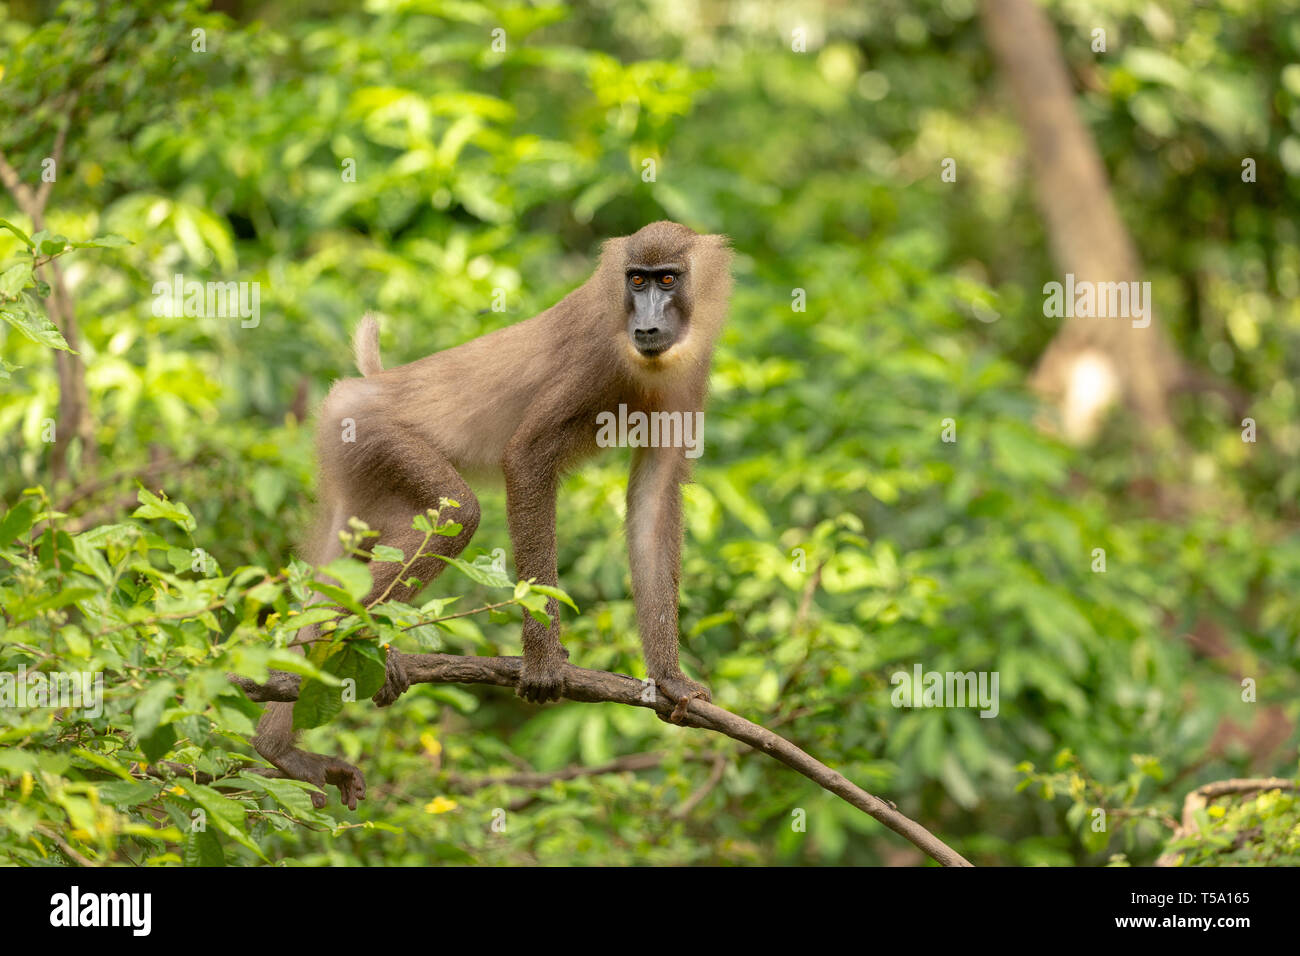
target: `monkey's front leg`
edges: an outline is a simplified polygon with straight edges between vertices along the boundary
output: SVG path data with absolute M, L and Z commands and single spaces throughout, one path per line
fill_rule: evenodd
M 509 527 L 519 580 L 535 579 L 537 584 L 558 586 L 556 543 L 556 498 L 558 478 L 554 470 L 523 454 L 516 456 L 508 455 L 504 464 Z M 529 701 L 538 702 L 561 698 L 564 689 L 563 672 L 569 655 L 559 641 L 559 603 L 553 598 L 546 603 L 550 624 L 546 627 L 526 612 L 522 632 L 523 662 L 517 689 L 517 695 Z
M 634 602 L 646 669 L 656 688 L 677 705 L 671 717 L 680 720 L 690 699 L 712 700 L 706 685 L 688 678 L 680 668 L 678 652 L 678 601 L 682 536 L 681 485 L 689 471 L 681 448 L 639 448 L 634 454 L 628 487 L 627 510 L 627 535 Z

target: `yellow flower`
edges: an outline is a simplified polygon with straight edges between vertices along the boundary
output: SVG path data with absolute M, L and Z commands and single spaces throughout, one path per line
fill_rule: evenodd
M 419 740 L 426 753 L 432 757 L 438 757 L 442 752 L 442 745 L 432 733 L 428 732 L 424 732 L 420 736 Z
M 433 814 L 439 814 L 455 810 L 458 806 L 457 802 L 438 795 L 424 807 L 425 812 Z

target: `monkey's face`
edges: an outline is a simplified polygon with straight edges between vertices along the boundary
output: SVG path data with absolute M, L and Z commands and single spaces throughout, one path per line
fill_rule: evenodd
M 626 286 L 627 334 L 637 353 L 644 359 L 655 360 L 662 356 L 685 337 L 690 315 L 689 299 L 685 293 L 685 269 L 678 263 L 665 263 L 652 266 L 628 265 L 626 272 Z

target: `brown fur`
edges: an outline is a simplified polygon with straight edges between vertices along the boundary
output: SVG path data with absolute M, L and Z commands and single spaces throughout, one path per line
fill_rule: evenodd
M 556 493 L 562 473 L 596 451 L 597 415 L 626 403 L 630 411 L 694 411 L 703 408 L 714 342 L 724 320 L 730 293 L 730 252 L 723 236 L 700 236 L 675 222 L 656 222 L 630 236 L 606 241 L 593 277 L 554 306 L 535 317 L 401 367 L 384 370 L 379 359 L 377 322 L 368 314 L 353 341 L 362 378 L 337 382 L 322 405 L 318 427 L 321 517 L 310 559 L 323 564 L 341 553 L 336 535 L 354 515 L 381 533 L 378 541 L 412 554 L 424 536 L 411 529 L 412 517 L 449 496 L 461 504 L 449 517 L 464 526 L 455 538 L 435 537 L 428 547 L 451 557 L 465 548 L 479 521 L 478 503 L 464 477 L 498 473 L 505 481 L 509 527 L 519 578 L 556 586 Z M 636 449 L 628 489 L 627 531 L 634 596 L 648 674 L 671 700 L 708 697 L 707 688 L 683 676 L 678 663 L 677 607 L 682 527 L 680 485 L 689 475 L 689 462 L 680 447 Z M 673 299 L 687 319 L 682 337 L 664 354 L 646 359 L 632 345 L 627 328 L 626 266 L 653 266 L 675 262 L 683 268 Z M 350 806 L 365 789 L 358 770 L 335 760 L 294 748 L 291 704 L 271 704 L 259 727 L 256 749 L 293 778 L 338 784 Z M 520 696 L 541 701 L 562 695 L 565 652 L 559 641 L 558 604 L 549 601 L 550 628 L 525 615 Z M 401 567 L 396 563 L 374 563 L 372 600 L 385 591 Z M 445 567 L 436 557 L 421 557 L 410 572 L 427 584 Z M 355 422 L 355 442 L 340 441 L 347 419 Z M 388 704 L 404 687 L 383 690 L 375 699 Z M 394 587 L 391 597 L 408 598 L 412 589 Z

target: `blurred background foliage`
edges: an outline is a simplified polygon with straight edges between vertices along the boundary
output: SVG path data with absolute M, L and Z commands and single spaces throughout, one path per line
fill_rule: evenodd
M 1184 794 L 1202 782 L 1254 773 L 1294 776 L 1300 714 L 1300 395 L 1300 4 L 1270 0 L 1065 0 L 1048 5 L 1090 126 L 1177 352 L 1220 385 L 1177 397 L 1178 450 L 1152 454 L 1122 409 L 1090 448 L 1053 439 L 1026 382 L 1057 324 L 1042 317 L 1041 284 L 1055 278 L 1020 136 L 981 33 L 976 0 L 820 2 L 597 0 L 566 5 L 461 1 L 151 4 L 0 3 L 0 148 L 25 180 L 38 183 L 67 87 L 84 90 L 46 216 L 49 231 L 78 239 L 115 233 L 131 246 L 80 250 L 62 260 L 76 308 L 99 463 L 73 450 L 73 478 L 52 483 L 41 423 L 57 414 L 58 383 L 50 350 L 0 324 L 7 373 L 0 385 L 0 494 L 11 516 L 37 484 L 68 514 L 43 531 L 19 514 L 0 543 L 0 669 L 105 670 L 110 687 L 104 718 L 0 710 L 0 847 L 7 862 L 580 863 L 919 863 L 915 849 L 803 778 L 722 738 L 670 728 L 644 710 L 568 703 L 537 709 L 493 688 L 418 686 L 387 711 L 354 704 L 306 743 L 361 765 L 371 792 L 359 811 L 312 811 L 300 789 L 239 780 L 234 793 L 143 776 L 141 734 L 176 725 L 167 757 L 221 775 L 248 763 L 255 712 L 220 677 L 234 666 L 254 675 L 272 659 L 248 567 L 283 568 L 308 521 L 313 469 L 308 414 L 335 378 L 352 374 L 347 338 L 364 309 L 381 311 L 386 364 L 411 360 L 543 310 L 587 276 L 601 240 L 663 217 L 731 236 L 738 255 L 732 316 L 714 365 L 707 451 L 688 490 L 682 597 L 683 659 L 723 706 L 770 726 L 926 825 L 977 864 L 1151 863 L 1164 849 Z M 624 453 L 575 474 L 560 497 L 560 579 L 582 611 L 562 615 L 573 662 L 641 675 L 621 529 Z M 1000 713 L 891 708 L 892 673 L 925 670 L 1000 672 Z M 152 287 L 180 272 L 186 279 L 259 282 L 261 320 L 154 315 Z M 480 782 L 508 772 L 586 767 L 653 750 L 663 757 L 653 769 L 587 775 L 528 790 Z M 518 653 L 518 618 L 462 618 L 441 646 L 462 653 Z M 189 622 L 131 618 L 206 576 L 229 588 L 224 607 Z M 192 511 L 195 529 L 133 513 L 136 476 Z M 501 493 L 487 491 L 472 554 L 508 547 Z M 169 548 L 203 548 L 219 567 L 163 581 Z M 446 575 L 431 592 L 482 604 L 492 592 Z M 1247 444 L 1228 394 L 1245 395 L 1260 438 Z M 185 824 L 196 806 L 225 822 L 196 837 Z M 17 260 L 21 240 L 0 230 L 0 267 Z M 1099 835 L 1086 809 L 1126 809 Z M 6 194 L 0 217 L 32 230 Z M 1054 788 L 1030 767 L 1068 768 Z M 1256 159 L 1257 182 L 1242 183 L 1242 158 Z M 957 442 L 939 440 L 944 418 L 956 420 Z M 957 182 L 940 181 L 946 157 L 957 159 Z M 1108 32 L 1106 54 L 1089 46 L 1096 27 Z

